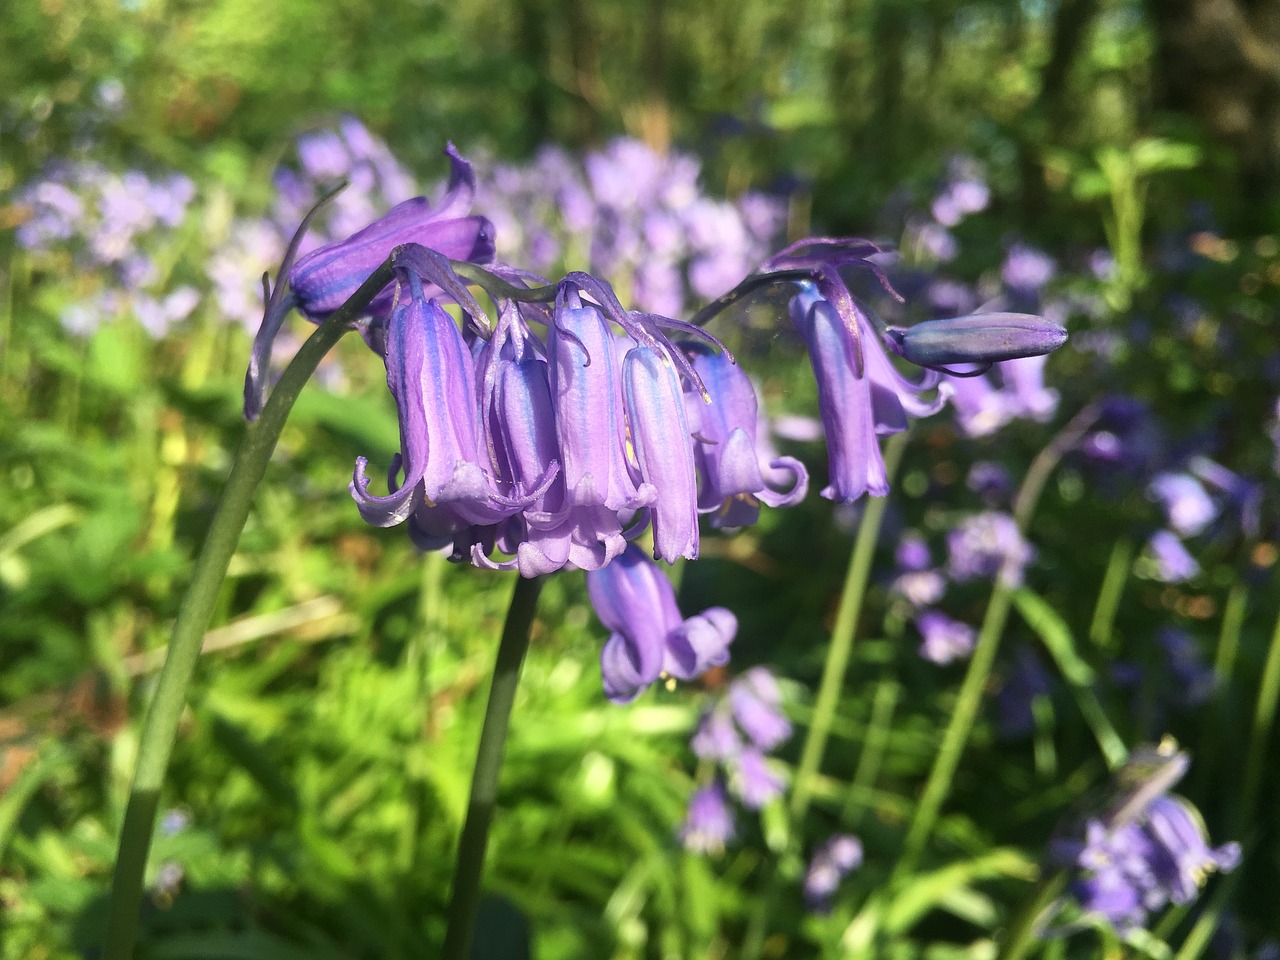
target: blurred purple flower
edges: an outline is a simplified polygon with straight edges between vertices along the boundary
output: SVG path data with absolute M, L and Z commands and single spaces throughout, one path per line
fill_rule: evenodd
M 1021 584 L 1025 566 L 1034 556 L 1034 551 L 1022 536 L 1013 517 L 1006 513 L 995 511 L 986 511 L 965 518 L 947 534 L 948 558 L 948 573 L 957 582 L 999 576 L 1013 587 Z
M 723 761 L 735 756 L 743 749 L 743 743 L 732 718 L 728 712 L 720 709 L 713 709 L 704 714 L 690 742 L 690 747 L 699 759 L 706 760 Z
M 1005 284 L 1014 291 L 1022 293 L 1037 293 L 1052 280 L 1056 272 L 1056 262 L 1042 251 L 1024 244 L 1014 244 L 1009 250 L 1001 270 L 1001 276 Z
M 1202 532 L 1218 515 L 1218 510 L 1202 485 L 1193 475 L 1181 473 L 1157 473 L 1148 486 L 1148 496 L 1159 503 L 1164 511 L 1167 523 L 1172 530 L 1183 537 L 1193 536 Z
M 769 753 L 790 738 L 792 731 L 791 724 L 779 708 L 781 704 L 781 692 L 774 677 L 765 667 L 754 667 L 744 673 L 730 685 L 727 698 L 733 716 L 738 726 L 754 746 Z
M 785 781 L 776 770 L 771 768 L 763 752 L 753 747 L 745 747 L 728 761 L 731 788 L 749 810 L 758 810 L 782 794 L 785 788 Z
M 838 834 L 831 837 L 816 849 L 806 872 L 803 887 L 806 902 L 810 910 L 819 913 L 825 913 L 830 909 L 831 901 L 842 880 L 863 863 L 863 849 L 859 838 L 848 834 Z
M 1182 797 L 1162 794 L 1151 801 L 1136 819 L 1109 827 L 1097 819 L 1088 822 L 1084 844 L 1079 844 L 1074 863 L 1081 873 L 1071 886 L 1084 911 L 1100 915 L 1121 932 L 1147 925 L 1147 915 L 1170 904 L 1181 905 L 1193 902 L 1208 875 L 1215 871 L 1230 872 L 1240 861 L 1240 845 L 1231 842 L 1212 849 L 1208 844 L 1205 827 L 1195 808 Z
M 919 652 L 922 658 L 939 665 L 944 665 L 969 656 L 973 649 L 977 633 L 972 626 L 952 619 L 936 610 L 922 610 L 914 620 L 922 638 Z
M 932 563 L 932 557 L 927 542 L 918 533 L 908 532 L 901 536 L 895 551 L 895 562 L 899 569 L 905 571 L 921 571 L 927 569 Z
M 1148 558 L 1152 563 L 1155 578 L 1166 583 L 1178 583 L 1187 581 L 1197 575 L 1200 571 L 1199 565 L 1177 536 L 1169 530 L 1161 529 L 1152 535 L 1148 542 L 1147 549 Z
M 733 818 L 723 786 L 718 782 L 695 791 L 690 801 L 685 821 L 679 831 L 679 837 L 685 848 L 693 852 L 705 854 L 718 854 L 723 852 L 726 843 L 734 837 Z

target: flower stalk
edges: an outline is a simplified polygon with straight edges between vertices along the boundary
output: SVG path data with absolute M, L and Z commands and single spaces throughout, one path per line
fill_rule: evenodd
M 469 803 L 458 847 L 446 935 L 440 960 L 465 960 L 470 954 L 480 893 L 480 886 L 489 832 L 496 804 L 500 770 L 503 761 L 511 711 L 539 596 L 546 577 L 527 579 L 519 576 L 509 607 L 497 656 L 474 768 Z
M 391 280 L 394 255 L 375 270 L 342 307 L 308 338 L 284 372 L 257 420 L 248 425 L 181 604 L 155 692 L 142 729 L 135 772 L 127 804 L 113 876 L 103 960 L 129 960 L 133 956 L 145 870 L 162 787 L 189 688 L 223 580 L 249 514 L 255 490 L 262 479 L 294 402 L 324 356 L 350 328 L 367 305 Z

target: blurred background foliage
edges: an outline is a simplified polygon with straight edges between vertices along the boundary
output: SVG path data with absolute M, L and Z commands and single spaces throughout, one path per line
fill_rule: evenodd
M 1275 209 L 1277 158 L 1277 16 L 1272 2 L 1093 0 L 966 2 L 955 0 L 743 0 L 726 10 L 687 0 L 602 0 L 373 4 L 248 3 L 243 0 L 23 0 L 10 12 L 2 35 L 0 185 L 22 181 L 47 158 L 74 149 L 91 121 L 127 93 L 101 146 L 186 167 L 205 166 L 234 182 L 250 175 L 251 159 L 278 148 L 287 135 L 343 110 L 357 114 L 402 153 L 431 156 L 442 138 L 516 159 L 547 141 L 581 148 L 625 131 L 658 147 L 679 141 L 708 160 L 716 183 L 730 191 L 783 175 L 803 179 L 832 227 L 866 220 L 892 190 L 936 176 L 940 156 L 960 150 L 989 162 L 1002 195 L 1018 198 L 1019 225 L 1032 231 L 1054 210 L 1072 206 L 1046 156 L 1051 149 L 1089 154 L 1101 146 L 1125 148 L 1145 134 L 1200 141 L 1207 149 L 1195 192 L 1215 195 L 1224 217 L 1259 223 Z

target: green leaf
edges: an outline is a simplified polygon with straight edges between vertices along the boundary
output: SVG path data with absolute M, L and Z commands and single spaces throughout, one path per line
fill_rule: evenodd
M 1045 600 L 1028 588 L 1024 587 L 1016 591 L 1013 597 L 1015 605 L 1025 621 L 1039 636 L 1066 680 L 1073 685 L 1087 685 L 1093 683 L 1095 675 L 1092 667 L 1077 653 L 1075 641 L 1067 624 Z

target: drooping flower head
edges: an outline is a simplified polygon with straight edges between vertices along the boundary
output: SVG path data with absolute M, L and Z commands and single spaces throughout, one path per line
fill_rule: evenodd
M 756 523 L 761 502 L 772 507 L 789 507 L 803 499 L 808 487 L 807 469 L 793 457 L 778 457 L 762 463 L 761 445 L 757 438 L 759 414 L 755 389 L 745 372 L 724 351 L 714 351 L 701 344 L 689 344 L 686 349 L 711 401 L 692 391 L 686 393 L 689 424 L 695 440 L 694 455 L 699 479 L 698 508 L 709 515 L 712 527 L 736 528 Z M 767 486 L 764 474 L 766 469 L 772 472 L 784 471 L 792 476 L 791 489 L 781 493 Z

